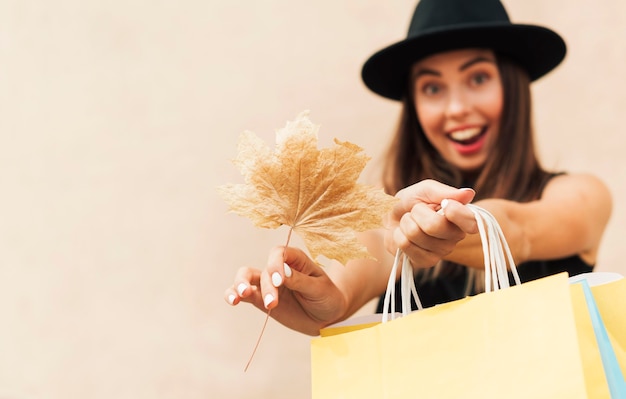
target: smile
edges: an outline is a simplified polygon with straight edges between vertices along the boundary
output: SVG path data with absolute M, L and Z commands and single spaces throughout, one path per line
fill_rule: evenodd
M 455 131 L 447 136 L 456 143 L 463 145 L 471 145 L 480 140 L 482 136 L 486 133 L 487 129 L 478 127 L 469 128 Z
M 455 150 L 462 156 L 472 156 L 482 151 L 486 143 L 488 129 L 486 125 L 481 127 L 471 127 L 464 129 L 456 130 L 448 134 L 447 136 Z

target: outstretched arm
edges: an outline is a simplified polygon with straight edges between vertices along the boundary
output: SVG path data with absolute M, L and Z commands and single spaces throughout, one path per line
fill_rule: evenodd
M 521 263 L 534 260 L 561 258 L 578 254 L 587 264 L 595 264 L 602 236 L 610 217 L 612 209 L 611 195 L 606 186 L 596 177 L 584 174 L 564 175 L 553 178 L 548 184 L 539 200 L 524 203 L 502 200 L 486 200 L 475 203 L 490 211 L 497 219 L 506 237 L 516 262 Z M 479 252 L 479 236 L 467 236 L 447 259 L 474 267 L 482 267 L 482 256 Z
M 503 231 L 516 263 L 542 259 L 554 259 L 577 254 L 590 265 L 595 263 L 600 242 L 611 213 L 612 204 L 610 192 L 600 180 L 590 175 L 562 175 L 551 179 L 539 200 L 523 203 L 500 199 L 486 199 L 474 203 L 493 214 Z M 409 256 L 414 267 L 431 267 L 441 258 L 471 267 L 482 269 L 484 264 L 480 235 L 474 234 L 476 226 L 473 215 L 463 201 L 449 200 L 443 213 L 423 198 L 416 199 L 415 191 L 421 192 L 417 187 L 420 183 L 399 192 L 404 199 L 393 214 L 392 228 L 386 236 L 388 247 L 398 246 Z M 448 229 L 441 228 L 440 221 L 445 217 L 449 223 Z M 456 234 L 459 238 L 456 243 L 452 238 Z

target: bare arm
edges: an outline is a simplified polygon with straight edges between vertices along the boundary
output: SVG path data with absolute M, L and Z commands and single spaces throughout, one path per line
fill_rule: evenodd
M 512 201 L 497 199 L 482 200 L 475 203 L 491 212 L 499 222 L 517 264 L 527 261 L 542 259 L 553 259 L 577 254 L 590 265 L 595 263 L 601 238 L 610 216 L 612 207 L 611 196 L 606 186 L 596 177 L 581 174 L 557 176 L 548 183 L 541 199 L 527 203 L 519 203 Z M 462 239 L 447 253 L 439 252 L 441 258 L 476 268 L 484 268 L 480 237 L 476 234 L 468 234 Z M 453 224 L 460 226 L 468 226 L 474 216 L 464 205 L 451 200 L 445 210 L 445 217 Z M 420 246 L 432 249 L 427 239 L 433 240 L 419 225 L 411 235 L 406 227 L 403 233 L 407 235 L 412 243 L 406 250 L 414 256 L 419 253 L 411 248 Z M 465 228 L 465 233 L 471 233 L 470 228 Z M 415 262 L 419 267 L 419 259 Z
M 606 186 L 598 179 L 591 175 L 564 175 L 556 177 L 549 182 L 540 200 L 524 203 L 500 200 L 490 200 L 480 201 L 476 203 L 493 213 L 504 231 L 517 263 L 534 260 L 559 258 L 577 254 L 590 265 L 595 263 L 600 242 L 611 213 L 612 207 L 611 195 Z M 464 241 L 460 242 L 456 250 L 448 259 L 455 261 L 465 260 L 464 265 L 471 261 L 468 266 L 481 267 L 482 255 L 477 255 L 478 237 L 469 235 Z

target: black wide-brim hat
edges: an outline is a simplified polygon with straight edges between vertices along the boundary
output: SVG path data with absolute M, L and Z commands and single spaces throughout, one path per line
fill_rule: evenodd
M 362 69 L 362 79 L 368 88 L 379 95 L 395 100 L 401 100 L 406 94 L 411 66 L 419 60 L 431 55 L 446 51 L 467 48 L 480 48 L 491 49 L 497 54 L 507 56 L 526 70 L 532 82 L 541 77 L 556 67 L 564 59 L 566 52 L 565 41 L 555 32 L 542 26 L 511 23 L 506 11 L 499 0 L 420 0 L 413 15 L 406 38 L 377 52 L 366 61 Z

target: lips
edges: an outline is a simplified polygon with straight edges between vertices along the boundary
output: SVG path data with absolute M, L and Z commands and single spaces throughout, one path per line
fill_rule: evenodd
M 452 142 L 457 151 L 463 155 L 470 155 L 481 150 L 485 142 L 487 127 L 472 127 L 453 131 L 447 135 Z
M 471 144 L 479 139 L 486 131 L 486 129 L 478 127 L 464 129 L 455 131 L 449 134 L 450 139 L 457 143 L 462 144 Z

